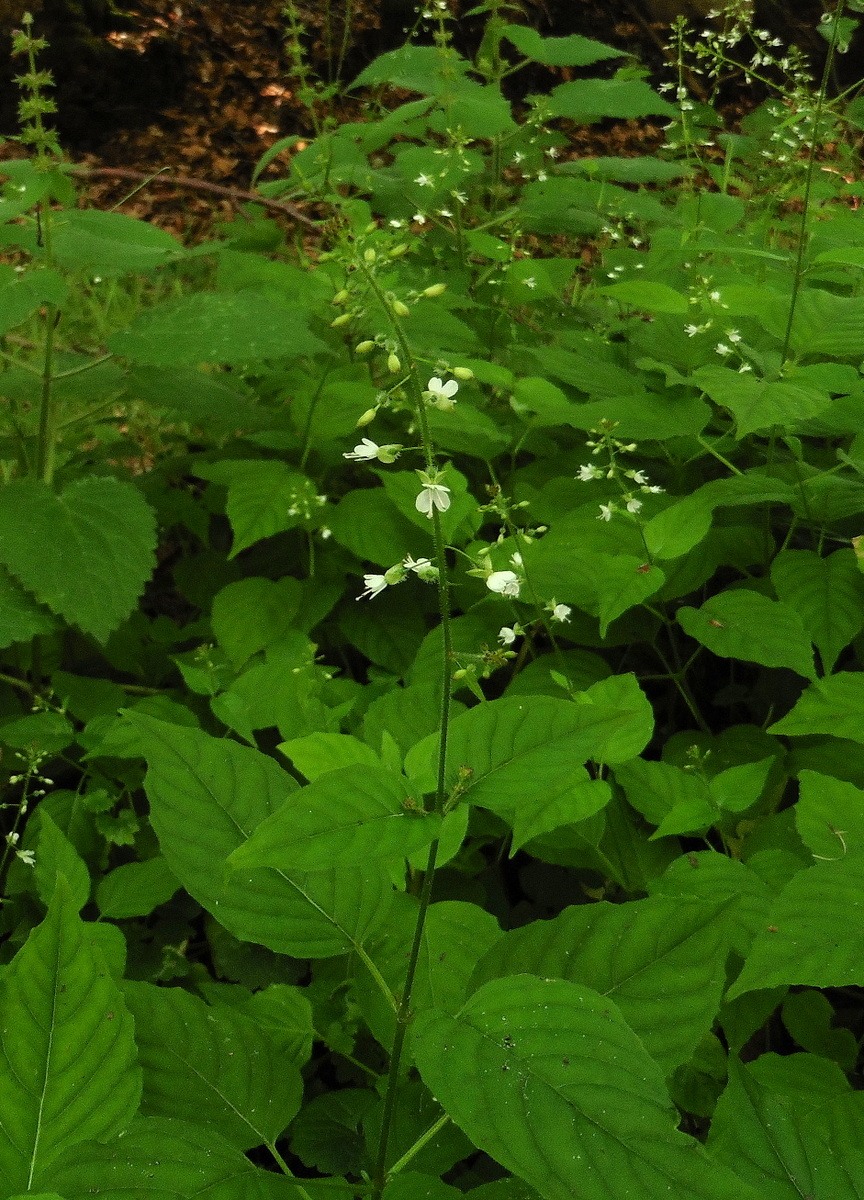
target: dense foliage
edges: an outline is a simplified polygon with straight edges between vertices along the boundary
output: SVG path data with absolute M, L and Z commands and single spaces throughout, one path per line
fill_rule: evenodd
M 29 24 L 20 35 L 24 159 L 2 163 L 0 598 L 0 777 L 3 787 L 0 1157 L 1 1197 L 252 1200 L 368 1195 L 385 1200 L 757 1200 L 853 1200 L 864 1195 L 864 1120 L 859 1065 L 864 977 L 864 408 L 864 236 L 853 148 L 864 118 L 859 101 L 810 86 L 802 56 L 730 14 L 698 38 L 677 27 L 678 78 L 656 90 L 619 50 L 584 37 L 542 38 L 494 0 L 473 62 L 453 51 L 443 2 L 424 15 L 429 39 L 383 55 L 360 75 L 368 119 L 275 145 L 255 171 L 261 197 L 305 204 L 315 227 L 283 225 L 251 204 L 215 240 L 191 247 L 125 214 L 77 207 L 73 176 L 45 122 L 52 108 Z M 567 132 L 580 123 L 649 117 L 668 122 L 663 150 L 637 158 L 574 159 Z M 695 73 L 710 94 L 730 70 L 758 80 L 771 96 L 734 131 L 686 88 Z M 570 77 L 513 112 L 500 83 L 527 63 L 566 68 Z M 831 56 L 849 44 L 856 22 L 838 11 L 822 26 Z M 261 173 L 288 147 L 291 173 L 275 181 Z

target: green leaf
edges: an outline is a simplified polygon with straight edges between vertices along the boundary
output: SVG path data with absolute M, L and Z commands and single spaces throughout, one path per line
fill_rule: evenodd
M 452 50 L 442 52 L 439 48 L 430 46 L 417 46 L 409 44 L 380 55 L 356 77 L 350 88 L 388 83 L 406 90 L 433 95 L 448 89 L 454 78 L 463 77 L 469 64 Z
M 798 1100 L 762 1082 L 759 1077 L 760 1060 L 751 1066 L 731 1060 L 729 1083 L 716 1108 L 709 1145 L 717 1157 L 734 1166 L 738 1174 L 772 1200 L 799 1200 L 803 1197 L 828 1197 L 832 1200 L 861 1200 L 863 1195 L 864 1159 L 859 1145 L 826 1137 L 814 1124 L 814 1113 L 803 1110 Z
M 831 403 L 830 395 L 820 389 L 778 381 L 764 381 L 728 368 L 705 365 L 694 372 L 692 378 L 715 403 L 730 410 L 736 421 L 736 436 L 740 439 L 757 430 L 767 429 L 774 425 L 789 425 L 815 416 Z
M 127 1003 L 133 1015 L 143 1074 L 142 1115 L 182 1118 L 194 1112 L 195 1122 L 209 1128 L 229 1143 L 244 1151 L 276 1140 L 300 1108 L 303 1087 L 298 1067 L 280 1056 L 278 1040 L 263 1030 L 250 1016 L 223 1005 L 209 1005 L 179 987 L 162 988 L 146 983 L 126 983 L 124 990 Z
M 65 1153 L 53 1166 L 44 1182 L 61 1189 L 67 1200 L 90 1200 L 95 1193 L 103 1200 L 194 1200 L 271 1200 L 270 1175 L 256 1169 L 242 1153 L 209 1130 L 189 1122 L 156 1117 L 138 1117 L 122 1137 L 110 1142 L 89 1141 Z M 300 1193 L 284 1192 L 284 1200 L 302 1200 Z
M 361 771 L 354 765 L 328 772 L 294 794 L 258 826 L 246 842 L 228 857 L 229 868 L 237 870 L 253 867 L 275 867 L 289 871 L 315 871 L 348 867 L 357 863 L 407 856 L 437 838 L 441 822 L 438 815 L 416 811 L 420 804 L 409 796 L 406 780 L 380 767 L 367 766 Z
M 155 523 L 154 514 L 134 485 L 106 477 L 92 476 L 69 485 L 59 496 L 35 478 L 18 480 L 0 491 L 0 559 L 16 578 L 51 610 L 103 642 L 131 611 L 154 567 Z
M 685 632 L 720 657 L 735 658 L 769 667 L 786 667 L 809 679 L 815 679 L 812 649 L 800 616 L 794 609 L 780 602 L 772 601 L 760 594 L 746 589 L 725 591 L 708 600 L 698 610 L 685 605 L 678 611 L 677 618 Z
M 843 672 L 812 683 L 787 715 L 768 728 L 769 733 L 790 736 L 827 734 L 864 743 L 864 674 L 857 672 Z
M 51 244 L 52 254 L 60 264 L 68 268 L 93 272 L 103 276 L 145 272 L 183 255 L 183 245 L 167 232 L 152 224 L 121 213 L 89 208 L 81 210 L 65 209 L 54 222 Z
M 709 789 L 712 799 L 722 808 L 730 812 L 742 812 L 756 803 L 762 793 L 775 760 L 772 756 L 759 761 L 741 764 L 719 772 L 710 780 Z
M 820 862 L 794 875 L 779 894 L 771 910 L 768 924 L 759 932 L 741 973 L 727 995 L 727 1001 L 750 990 L 770 988 L 782 984 L 804 984 L 816 987 L 841 987 L 864 983 L 864 924 L 857 915 L 864 907 L 864 854 L 859 852 L 831 862 Z
M 292 470 L 284 463 L 273 460 L 222 460 L 199 469 L 204 478 L 228 486 L 227 514 L 234 534 L 229 559 L 234 558 L 245 549 L 259 541 L 291 528 L 302 518 L 297 500 L 309 491 L 309 481 L 306 476 Z
M 677 1132 L 678 1114 L 669 1101 L 661 1072 L 611 1001 L 586 988 L 565 981 L 523 975 L 491 981 L 479 989 L 456 1017 L 431 1009 L 416 1018 L 415 1051 L 422 1078 L 453 1119 L 481 1150 L 537 1188 L 545 1200 L 607 1200 L 613 1195 L 655 1200 L 677 1193 L 691 1200 L 748 1200 L 753 1193 L 690 1138 Z
M 169 868 L 190 894 L 235 936 L 299 958 L 333 956 L 356 946 L 384 920 L 393 895 L 386 868 L 375 862 L 308 874 L 290 874 L 258 867 L 225 876 L 225 861 L 297 788 L 296 782 L 269 757 L 230 740 L 213 738 L 197 729 L 176 727 L 130 710 L 126 719 L 133 725 L 149 766 L 145 786 L 151 806 L 151 821 Z
M 831 672 L 840 653 L 864 628 L 864 579 L 858 569 L 854 554 L 846 547 L 824 558 L 809 550 L 785 550 L 776 557 L 771 568 L 771 579 L 779 599 L 797 611 L 809 636 L 818 648 L 826 674 Z
M 161 855 L 142 862 L 131 862 L 115 868 L 103 877 L 96 890 L 96 901 L 103 917 L 118 920 L 149 915 L 156 907 L 167 902 L 181 886 Z
M 512 826 L 513 833 L 510 851 L 510 858 L 529 841 L 563 826 L 583 821 L 600 811 L 607 805 L 611 797 L 609 785 L 603 780 L 590 778 L 584 768 L 577 768 L 575 781 L 562 792 L 528 798 L 516 798 L 508 813 L 503 801 L 499 812 L 506 815 Z
M 0 649 L 4 649 L 17 642 L 28 642 L 34 637 L 52 632 L 58 625 L 56 618 L 32 596 L 25 591 L 1 563 L 0 565 Z
M 809 770 L 800 770 L 799 775 L 799 797 L 795 807 L 795 823 L 802 840 L 817 858 L 829 861 L 840 858 L 848 852 L 864 852 L 864 791 L 848 782 Z
M 103 960 L 87 938 L 87 927 L 78 917 L 65 879 L 59 877 L 46 919 L 32 933 L 6 969 L 2 979 L 2 1027 L 0 1031 L 0 1179 L 11 1192 L 27 1188 L 63 1150 L 89 1138 L 107 1139 L 121 1132 L 133 1118 L 139 1103 L 142 1081 L 136 1058 L 132 1020 Z M 52 1178 L 50 1186 L 64 1187 Z
M 651 312 L 682 314 L 688 312 L 688 300 L 686 296 L 665 284 L 639 280 L 633 280 L 612 284 L 598 289 L 601 295 L 607 296 L 627 309 Z
M 317 732 L 281 743 L 278 749 L 292 761 L 296 769 L 311 782 L 326 773 L 344 767 L 353 766 L 361 768 L 380 767 L 381 759 L 367 744 L 348 734 Z
M 595 78 L 564 83 L 552 89 L 547 102 L 549 114 L 555 117 L 566 117 L 579 123 L 591 123 L 608 117 L 629 119 L 655 115 L 663 115 L 675 118 L 678 114 L 677 109 L 667 101 L 663 99 L 647 84 L 640 80 L 602 79 Z
M 473 978 L 474 987 L 501 976 L 526 974 L 564 979 L 587 986 L 615 1001 L 622 1015 L 666 1075 L 689 1058 L 717 1015 L 725 982 L 725 952 L 729 939 L 726 900 L 710 903 L 689 898 L 658 895 L 620 905 L 606 902 L 571 906 L 550 920 L 538 921 L 506 934 L 479 962 Z
M 533 28 L 524 25 L 506 24 L 500 33 L 525 56 L 535 62 L 550 66 L 587 66 L 602 60 L 624 56 L 624 52 L 594 40 L 577 35 L 544 38 Z
M 835 1061 L 844 1071 L 853 1072 L 858 1058 L 858 1046 L 856 1036 L 848 1028 L 832 1028 L 835 1013 L 830 1001 L 822 992 L 812 989 L 805 989 L 786 996 L 782 1008 L 782 1018 L 788 1032 L 804 1050 Z
M 382 1200 L 462 1200 L 466 1193 L 445 1183 L 441 1179 L 412 1170 L 400 1172 L 386 1187 L 382 1195 Z
M 683 897 L 696 897 L 707 903 L 730 902 L 726 914 L 732 946 L 742 957 L 746 956 L 756 935 L 767 923 L 771 894 L 766 884 L 749 866 L 722 853 L 711 850 L 691 852 L 674 860 L 663 875 L 650 881 L 650 894 Z
M 68 886 L 70 898 L 76 913 L 89 901 L 91 886 L 90 875 L 86 865 L 70 841 L 60 829 L 43 806 L 38 811 L 40 830 L 38 846 L 36 851 L 34 872 L 37 889 L 41 900 L 48 908 L 51 904 L 57 880 L 61 875 Z
M 279 304 L 272 295 L 245 289 L 238 293 L 200 292 L 178 299 L 163 302 L 141 312 L 127 329 L 110 335 L 106 340 L 107 347 L 113 353 L 134 362 L 166 367 L 177 366 L 197 366 L 203 362 L 235 365 L 314 354 L 324 349 L 323 343 L 309 332 L 304 311 Z
M 330 515 L 329 524 L 334 539 L 361 558 L 386 568 L 400 562 L 409 552 L 416 558 L 429 555 L 432 545 L 431 534 L 423 531 L 401 514 L 383 488 L 355 489 L 343 497 Z
M 218 592 L 213 600 L 211 623 L 216 639 L 235 668 L 239 669 L 251 657 L 267 647 L 285 640 L 292 630 L 292 623 L 301 602 L 301 583 L 289 575 L 275 582 L 255 575 L 229 584 Z M 295 631 L 294 638 L 303 638 Z
M 229 434 L 241 429 L 246 431 L 273 427 L 278 422 L 278 414 L 256 403 L 255 392 L 235 374 L 216 372 L 212 373 L 194 368 L 165 368 L 141 365 L 131 367 L 126 376 L 127 393 L 157 408 L 167 410 L 177 419 L 217 434 Z

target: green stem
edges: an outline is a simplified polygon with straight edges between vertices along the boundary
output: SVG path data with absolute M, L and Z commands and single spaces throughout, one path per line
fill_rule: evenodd
M 450 1119 L 446 1112 L 413 1144 L 391 1168 L 389 1173 L 390 1177 L 399 1173 L 446 1124 Z

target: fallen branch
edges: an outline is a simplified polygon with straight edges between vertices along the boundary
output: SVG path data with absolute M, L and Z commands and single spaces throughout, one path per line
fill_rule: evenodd
M 210 192 L 233 200 L 254 202 L 271 209 L 283 212 L 317 233 L 321 232 L 320 226 L 293 205 L 287 202 L 267 198 L 255 192 L 214 184 L 202 179 L 167 176 L 161 173 L 149 174 L 125 168 L 76 166 L 72 168 L 73 173 L 94 176 L 103 176 L 141 181 L 145 183 L 157 180 L 170 186 Z

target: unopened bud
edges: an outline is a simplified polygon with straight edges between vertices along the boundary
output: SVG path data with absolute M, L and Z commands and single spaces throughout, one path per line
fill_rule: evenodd
M 445 283 L 439 283 L 432 285 L 423 290 L 422 294 L 424 297 L 433 298 L 440 296 L 446 290 L 447 286 Z
M 402 256 L 409 248 L 408 243 L 400 243 L 389 250 L 389 257 L 394 258 Z
M 364 252 L 364 258 L 365 262 L 370 264 L 375 262 L 377 257 L 376 251 L 372 248 L 367 248 Z
M 474 378 L 474 374 L 471 369 L 464 367 L 456 367 L 451 369 L 451 374 L 458 379 L 465 381 L 466 380 L 470 380 Z
M 350 293 L 346 289 L 342 289 L 334 296 L 332 303 L 337 306 L 343 305 L 349 298 Z
M 375 347 L 376 343 L 374 340 L 368 339 L 358 344 L 355 348 L 355 353 L 363 355 L 368 354 Z
M 364 234 L 369 235 L 377 231 L 378 227 L 375 222 L 371 222 L 365 227 Z
M 357 421 L 355 427 L 362 427 L 371 423 L 377 414 L 377 408 L 373 407 L 365 411 Z
M 404 318 L 410 316 L 410 310 L 401 300 L 392 300 L 392 306 L 393 312 L 397 315 Z
M 390 373 L 395 374 L 401 370 L 401 361 L 395 353 L 389 353 L 387 361 L 387 366 Z
M 330 328 L 337 328 L 346 324 L 351 321 L 353 317 L 353 313 L 342 313 L 330 323 Z

